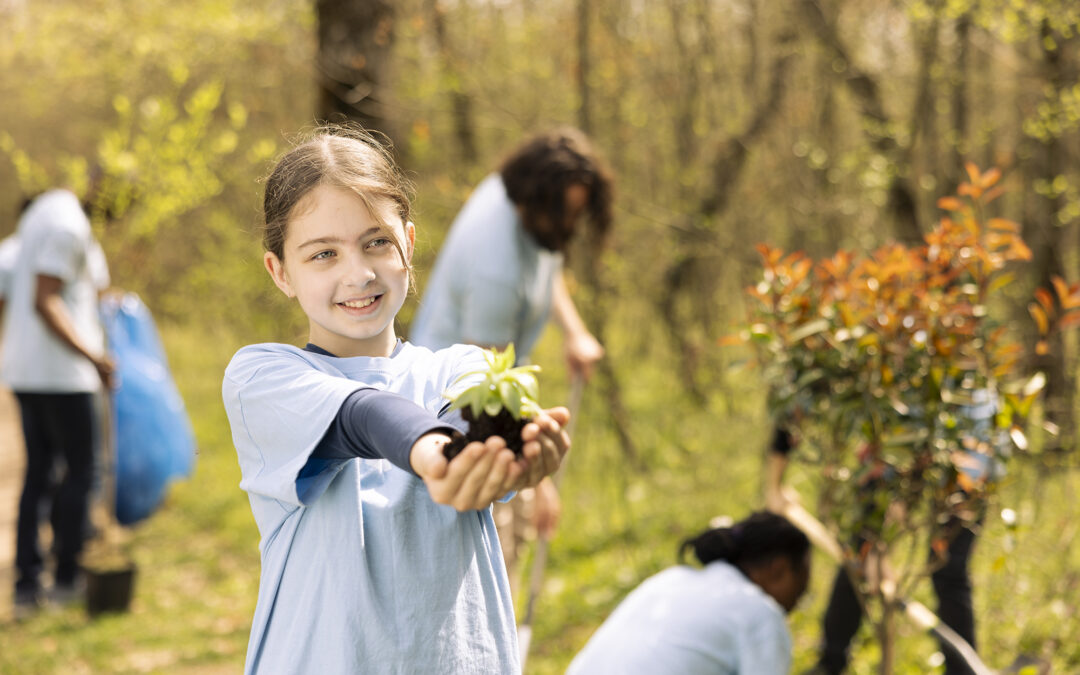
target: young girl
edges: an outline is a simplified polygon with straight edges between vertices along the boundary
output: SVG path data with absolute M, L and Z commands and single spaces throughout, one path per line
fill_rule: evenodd
M 759 511 L 731 527 L 710 529 L 684 542 L 680 548 L 680 559 L 691 549 L 704 568 L 681 565 L 669 568 L 643 582 L 612 613 L 570 665 L 567 675 L 588 674 L 651 675 L 655 673 L 692 673 L 698 675 L 787 675 L 791 664 L 791 640 L 785 619 L 807 587 L 810 569 L 810 544 L 806 536 L 782 516 Z
M 272 171 L 265 192 L 265 266 L 278 289 L 297 300 L 310 321 L 309 343 L 303 349 L 283 344 L 250 345 L 237 352 L 224 374 L 223 395 L 242 472 L 241 488 L 246 489 L 261 536 L 261 584 L 246 660 L 246 673 L 519 673 L 513 606 L 490 509 L 493 500 L 535 483 L 556 470 L 568 448 L 565 408 L 547 410 L 523 430 L 524 456 L 518 460 L 500 437 L 472 443 L 449 463 L 441 449 L 457 431 L 446 415 L 445 392 L 469 385 L 457 378 L 484 365 L 480 349 L 461 345 L 434 352 L 398 340 L 393 321 L 407 294 L 415 233 L 404 182 L 385 149 L 365 133 L 329 128 L 289 152 Z

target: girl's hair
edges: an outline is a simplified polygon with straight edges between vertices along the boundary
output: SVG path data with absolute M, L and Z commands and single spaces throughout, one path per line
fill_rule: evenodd
M 602 245 L 612 222 L 613 178 L 585 134 L 575 128 L 563 127 L 539 134 L 526 141 L 511 153 L 499 170 L 510 200 L 523 208 L 523 224 L 526 230 L 537 236 L 548 249 L 565 250 L 570 234 L 563 231 L 566 189 L 571 185 L 582 184 L 588 189 L 589 196 L 586 207 L 592 227 L 594 240 L 597 245 Z M 540 221 L 545 221 L 548 229 L 554 230 L 554 234 L 546 230 Z
M 288 224 L 299 204 L 315 188 L 321 185 L 336 187 L 352 191 L 363 201 L 374 218 L 379 221 L 380 207 L 387 202 L 393 204 L 403 226 L 409 220 L 411 213 L 411 186 L 394 161 L 387 147 L 370 133 L 357 126 L 328 125 L 320 127 L 307 139 L 294 147 L 279 160 L 266 182 L 264 201 L 263 247 L 284 261 L 284 243 L 288 230 Z M 382 223 L 378 223 L 386 230 L 407 265 L 403 244 L 393 223 Z
M 805 534 L 783 517 L 769 512 L 759 511 L 730 527 L 709 529 L 683 542 L 679 549 L 679 561 L 684 561 L 687 552 L 691 550 L 703 565 L 718 560 L 727 562 L 744 570 L 762 565 L 779 556 L 784 556 L 790 559 L 793 565 L 801 565 L 810 547 L 810 543 Z

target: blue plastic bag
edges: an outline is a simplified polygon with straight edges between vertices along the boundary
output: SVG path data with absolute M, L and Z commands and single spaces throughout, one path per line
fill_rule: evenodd
M 153 320 L 149 311 L 136 294 L 108 295 L 101 301 L 101 313 L 111 356 L 116 363 L 118 384 L 112 393 L 112 413 L 116 490 L 115 499 L 117 520 L 125 526 L 149 517 L 157 509 L 172 478 L 189 476 L 194 462 L 195 446 L 193 432 L 182 400 L 169 372 L 165 355 Z

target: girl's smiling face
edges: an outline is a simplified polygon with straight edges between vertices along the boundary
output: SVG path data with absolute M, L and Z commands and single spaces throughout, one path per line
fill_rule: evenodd
M 402 224 L 394 203 L 389 200 L 372 200 L 377 218 L 358 195 L 347 189 L 320 184 L 302 199 L 290 218 L 284 244 L 284 261 L 269 251 L 264 256 L 265 265 L 276 285 L 289 297 L 296 297 L 309 320 L 310 342 L 340 357 L 361 356 L 390 356 L 396 343 L 394 319 L 404 302 L 409 284 L 408 262 L 412 255 L 415 231 L 411 223 Z

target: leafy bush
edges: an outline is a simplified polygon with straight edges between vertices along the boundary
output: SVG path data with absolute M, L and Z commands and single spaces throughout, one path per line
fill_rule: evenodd
M 734 341 L 752 344 L 769 391 L 768 408 L 775 421 L 807 438 L 801 457 L 820 465 L 823 482 L 818 513 L 838 537 L 865 600 L 879 600 L 879 636 L 886 641 L 893 593 L 905 596 L 938 565 L 959 525 L 976 526 L 1006 460 L 1017 451 L 1027 450 L 1027 421 L 1046 379 L 1041 373 L 1024 372 L 1026 350 L 996 313 L 1005 300 L 1000 291 L 1014 280 L 1008 266 L 1032 259 L 1015 222 L 987 216 L 987 205 L 1001 193 L 999 170 L 983 172 L 968 164 L 969 181 L 961 184 L 956 195 L 937 202 L 946 213 L 921 246 L 885 245 L 866 255 L 843 250 L 822 262 L 760 244 L 763 265 L 759 282 L 748 291 L 753 303 L 749 324 Z M 1029 309 L 1042 336 L 1034 351 L 1044 352 L 1049 331 L 1077 323 L 1077 287 L 1056 279 L 1057 304 L 1050 292 L 1042 289 Z M 938 555 L 926 560 L 927 542 Z M 883 591 L 882 578 L 896 583 Z

